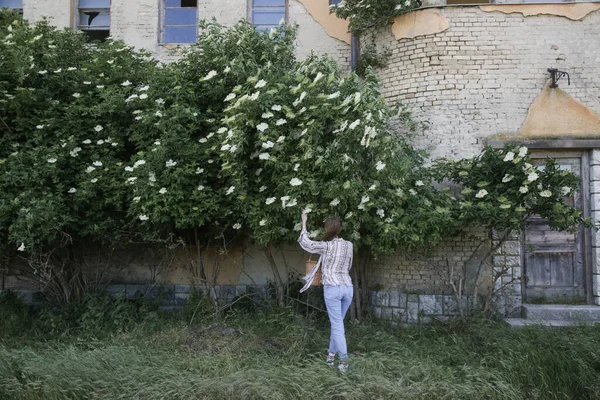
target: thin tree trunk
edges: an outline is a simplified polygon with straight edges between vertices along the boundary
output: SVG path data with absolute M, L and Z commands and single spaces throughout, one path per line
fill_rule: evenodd
M 368 287 L 367 274 L 367 270 L 369 266 L 370 259 L 368 255 L 363 253 L 360 259 L 360 269 L 359 271 L 361 279 L 362 307 L 363 311 L 367 310 L 368 306 L 369 306 L 368 301 Z
M 357 265 L 352 268 L 353 275 L 354 293 L 354 297 L 353 301 L 354 305 L 356 311 L 355 312 L 354 319 L 358 320 L 362 320 L 362 309 L 361 292 L 360 287 L 361 283 L 359 278 L 360 278 L 359 270 L 360 262 L 358 262 Z
M 205 271 L 202 257 L 202 253 L 198 232 L 198 227 L 194 227 L 194 236 L 197 256 L 198 270 L 200 279 L 205 283 L 207 279 Z
M 284 289 L 282 280 L 275 261 L 272 252 L 272 248 L 270 243 L 264 249 L 265 254 L 268 260 L 272 270 L 273 274 L 276 293 L 276 298 L 278 306 L 282 307 L 285 305 L 284 300 Z
M 478 303 L 477 297 L 478 293 L 478 285 L 482 270 L 485 263 L 489 257 L 493 256 L 494 253 L 507 241 L 510 236 L 511 232 L 506 230 L 503 235 L 500 239 L 498 243 L 489 250 L 481 260 L 478 267 L 477 272 L 475 279 L 475 285 L 473 293 L 473 305 L 476 307 Z M 493 243 L 493 236 L 492 241 Z
M 204 293 L 209 297 L 214 308 L 217 310 L 219 309 L 219 303 L 214 289 L 214 285 L 209 284 L 206 273 L 203 261 L 201 244 L 199 239 L 198 228 L 197 226 L 193 229 L 194 235 L 194 239 L 196 250 L 196 254 L 198 274 L 204 290 Z

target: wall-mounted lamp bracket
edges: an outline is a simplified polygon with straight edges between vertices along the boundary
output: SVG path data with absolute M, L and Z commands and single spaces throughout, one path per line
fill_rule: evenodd
M 570 77 L 568 73 L 563 71 L 559 71 L 556 69 L 548 69 L 549 74 L 550 73 L 552 81 L 550 88 L 558 88 L 558 83 L 557 85 L 558 80 L 566 75 L 568 79 L 568 85 L 570 85 Z

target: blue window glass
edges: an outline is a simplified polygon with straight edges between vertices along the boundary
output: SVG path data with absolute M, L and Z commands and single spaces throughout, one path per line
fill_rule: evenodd
M 165 27 L 164 38 L 164 43 L 172 43 L 177 44 L 194 43 L 196 40 L 197 32 L 195 26 L 191 27 L 183 26 L 185 27 L 177 27 L 174 26 L 170 27 Z
M 281 20 L 286 20 L 287 7 L 286 0 L 252 0 L 252 24 L 259 30 L 267 30 L 278 25 Z
M 197 0 L 164 0 L 163 29 L 163 43 L 183 44 L 196 42 L 197 36 Z
M 165 9 L 165 25 L 196 25 L 196 8 L 175 8 L 171 9 Z
M 110 0 L 80 0 L 79 3 L 79 8 L 106 8 L 110 9 Z
M 0 0 L 0 8 L 4 8 L 21 9 L 23 8 L 22 0 Z

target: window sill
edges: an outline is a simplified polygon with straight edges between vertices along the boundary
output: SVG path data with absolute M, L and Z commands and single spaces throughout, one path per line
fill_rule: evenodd
M 163 48 L 167 50 L 177 51 L 178 50 L 185 50 L 189 48 L 194 44 L 197 44 L 195 43 L 184 43 L 180 44 L 168 43 L 158 43 L 158 48 Z

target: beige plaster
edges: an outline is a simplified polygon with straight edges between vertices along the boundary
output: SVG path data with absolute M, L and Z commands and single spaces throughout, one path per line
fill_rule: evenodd
M 519 13 L 526 17 L 528 16 L 547 15 L 552 15 L 564 17 L 573 20 L 580 20 L 589 14 L 600 9 L 600 3 L 577 3 L 575 4 L 517 4 L 495 5 L 487 5 L 478 7 L 483 11 L 488 12 L 498 11 L 506 14 Z
M 349 21 L 336 17 L 335 13 L 330 13 L 329 2 L 325 0 L 298 0 L 306 9 L 310 14 L 325 30 L 328 35 L 332 37 L 350 44 L 351 40 L 351 36 L 348 30 Z
M 234 285 L 238 283 L 241 274 L 243 270 L 243 257 L 242 249 L 238 247 L 231 247 L 226 254 L 218 252 L 214 247 L 203 251 L 203 261 L 206 275 L 208 280 L 212 281 L 215 274 L 217 275 L 216 284 L 225 285 Z M 171 284 L 195 284 L 200 283 L 197 271 L 194 274 L 194 268 L 197 258 L 196 249 L 191 246 L 186 249 L 180 249 L 177 254 L 170 268 L 165 273 L 164 278 L 164 283 Z
M 392 27 L 392 32 L 397 40 L 404 39 L 411 39 L 420 36 L 436 34 L 444 31 L 449 28 L 449 23 L 445 16 L 434 10 L 429 9 L 406 13 L 395 17 Z
M 530 106 L 526 120 L 518 134 L 519 137 L 536 138 L 561 137 L 600 137 L 600 115 L 586 107 L 559 88 L 549 88 L 550 81 L 548 81 L 542 92 L 534 101 Z

